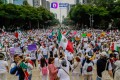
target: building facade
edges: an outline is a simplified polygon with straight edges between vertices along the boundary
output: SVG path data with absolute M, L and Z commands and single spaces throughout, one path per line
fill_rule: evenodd
M 42 4 L 40 4 L 40 0 L 33 0 L 33 7 L 38 7 Z
M 41 6 L 45 8 L 46 8 L 46 5 L 47 1 L 45 0 L 41 0 Z
M 46 9 L 50 11 L 50 2 L 48 1 L 46 1 Z

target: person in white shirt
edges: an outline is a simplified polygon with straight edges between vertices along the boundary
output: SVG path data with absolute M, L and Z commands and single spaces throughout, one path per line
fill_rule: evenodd
M 7 72 L 9 72 L 8 64 L 7 61 L 4 61 L 5 56 L 4 55 L 4 54 L 0 52 L 0 80 L 7 80 Z
M 48 59 L 48 50 L 46 46 L 44 45 L 43 49 L 42 50 L 43 57 L 46 59 Z
M 72 80 L 79 80 L 80 79 L 81 71 L 80 70 L 82 66 L 80 60 L 80 58 L 78 56 L 74 59 L 76 60 L 72 66 Z
M 54 62 L 55 68 L 56 66 L 59 70 L 60 66 L 60 61 L 62 60 L 59 59 L 57 54 L 55 54 L 54 57 L 55 57 Z
M 86 60 L 85 64 L 83 66 L 83 70 L 84 80 L 92 80 L 92 77 L 93 73 L 94 63 L 90 60 L 91 56 L 86 56 L 87 59 Z
M 67 58 L 71 65 L 73 64 L 74 59 L 74 55 L 73 54 L 69 52 L 67 56 Z M 70 69 L 71 71 L 71 68 Z
M 56 47 L 54 45 L 53 50 L 53 55 L 58 54 L 58 51 Z
M 38 63 L 40 63 L 40 60 L 43 56 L 40 50 L 36 53 L 38 53 Z
M 52 43 L 49 47 L 50 58 L 51 57 L 53 57 L 53 51 L 52 50 L 53 46 Z
M 32 61 L 33 62 L 35 67 L 37 66 L 36 63 L 36 51 L 31 51 L 30 57 Z
M 61 69 L 58 70 L 58 74 L 57 75 L 60 80 L 70 80 L 69 70 L 69 66 L 67 61 L 65 60 L 67 59 L 63 59 L 61 63 Z

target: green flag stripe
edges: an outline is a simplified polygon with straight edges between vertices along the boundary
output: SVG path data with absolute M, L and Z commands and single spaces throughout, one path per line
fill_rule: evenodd
M 71 31 L 70 29 L 66 34 L 67 37 L 68 35 Z
M 59 29 L 58 34 L 58 42 L 59 44 L 62 38 L 62 35 Z

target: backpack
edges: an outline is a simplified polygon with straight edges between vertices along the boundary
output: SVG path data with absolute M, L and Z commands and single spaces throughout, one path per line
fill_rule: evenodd
M 42 73 L 43 75 L 47 75 L 48 74 L 48 70 L 46 66 L 42 68 Z
M 93 71 L 93 67 L 91 67 L 95 64 L 92 62 L 91 61 L 92 65 L 88 65 L 87 70 L 87 72 L 92 72 Z
M 87 72 L 92 72 L 93 68 L 91 65 L 87 67 Z

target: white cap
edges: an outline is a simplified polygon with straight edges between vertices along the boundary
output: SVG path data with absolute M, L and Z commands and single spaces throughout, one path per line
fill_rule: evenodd
M 107 56 L 107 53 L 105 52 L 100 53 L 101 56 Z

